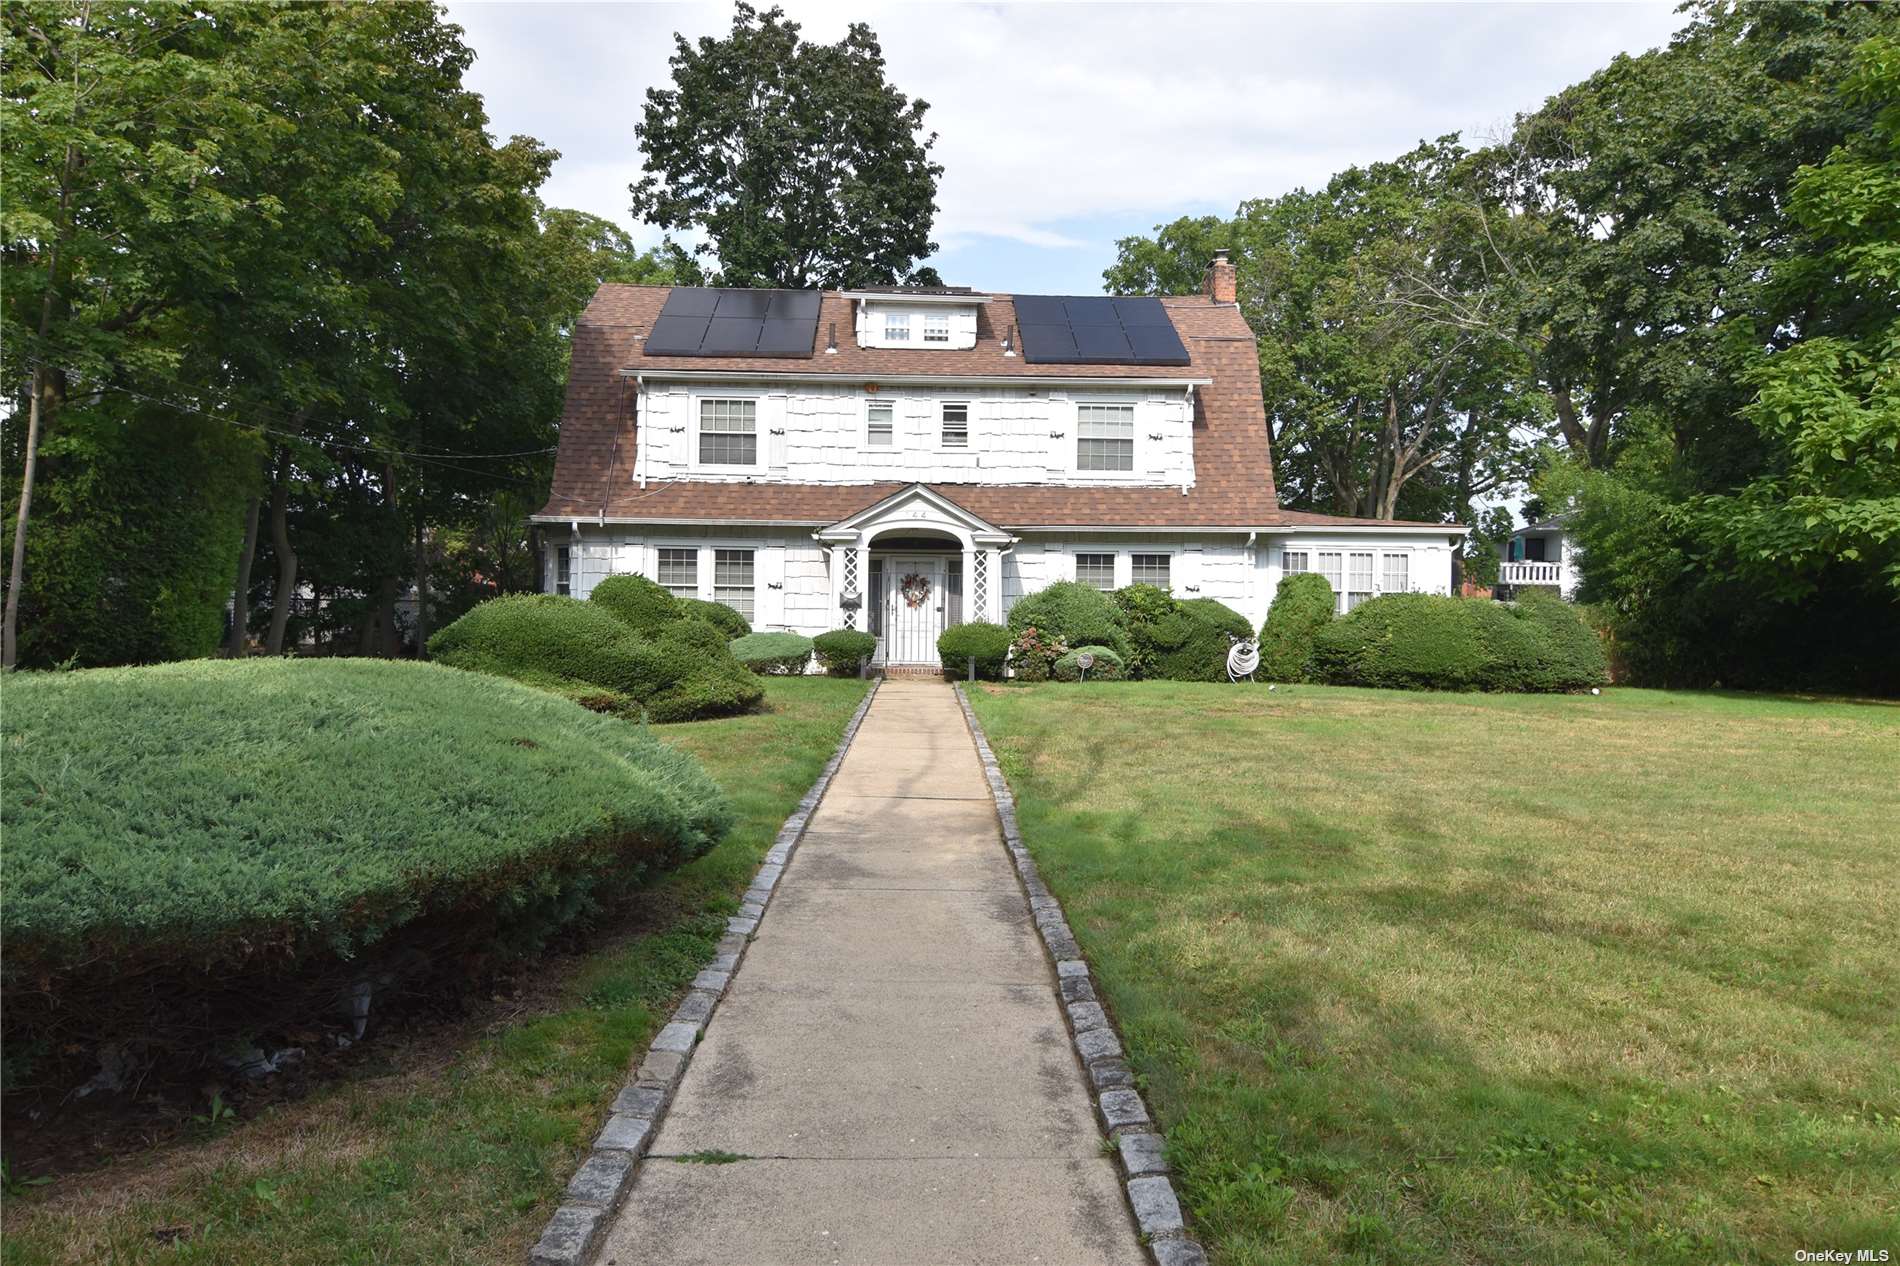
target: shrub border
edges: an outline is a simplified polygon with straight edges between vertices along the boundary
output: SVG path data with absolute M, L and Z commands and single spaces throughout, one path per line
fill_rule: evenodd
M 584 1266 L 593 1258 L 605 1229 L 629 1192 L 639 1163 L 660 1126 L 697 1043 L 738 966 L 779 880 L 819 802 L 843 760 L 880 685 L 875 679 L 853 714 L 825 767 L 779 831 L 743 898 L 739 913 L 727 919 L 727 930 L 707 964 L 615 1098 L 607 1118 L 529 1256 L 532 1266 Z
M 1163 1154 L 1164 1140 L 1136 1087 L 1113 1022 L 1098 1000 L 1087 963 L 1067 923 L 1058 900 L 1047 889 L 1021 837 L 1013 797 L 961 683 L 952 683 L 988 782 L 1007 847 L 1043 943 L 1053 964 L 1059 1003 L 1069 1027 L 1076 1056 L 1086 1072 L 1101 1126 L 1113 1146 L 1124 1176 L 1124 1189 L 1143 1239 L 1158 1266 L 1206 1266 L 1205 1250 L 1188 1233 Z

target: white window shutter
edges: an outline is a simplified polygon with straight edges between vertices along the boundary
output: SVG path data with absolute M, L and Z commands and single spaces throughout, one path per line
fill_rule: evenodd
M 761 423 L 766 432 L 766 464 L 769 469 L 782 471 L 786 468 L 788 451 L 787 436 L 789 413 L 787 396 L 781 394 L 770 396 L 762 401 Z
M 1169 466 L 1169 456 L 1164 419 L 1166 415 L 1165 407 L 1149 399 L 1137 404 L 1135 412 L 1135 443 L 1138 464 L 1149 477 L 1160 478 L 1166 476 Z M 1160 439 L 1151 438 L 1158 435 L 1164 437 Z
M 756 555 L 756 578 L 757 584 L 755 629 L 771 629 L 785 625 L 785 549 L 781 544 L 760 548 Z
M 1045 432 L 1048 437 L 1047 468 L 1051 479 L 1066 479 L 1072 476 L 1076 461 L 1076 411 L 1065 393 L 1050 391 L 1047 398 L 1047 406 L 1044 412 L 1047 422 Z
M 1171 565 L 1170 579 L 1175 596 L 1183 598 L 1201 597 L 1203 550 L 1196 548 L 1190 548 L 1176 555 Z

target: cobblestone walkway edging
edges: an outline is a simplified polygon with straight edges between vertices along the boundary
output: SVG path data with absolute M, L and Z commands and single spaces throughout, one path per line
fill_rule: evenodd
M 832 756 L 793 814 L 784 823 L 743 898 L 739 914 L 728 918 L 726 932 L 707 967 L 698 973 L 690 989 L 612 1104 L 610 1115 L 566 1190 L 562 1200 L 530 1254 L 532 1266 L 584 1266 L 593 1254 L 599 1235 L 631 1187 L 635 1170 L 669 1105 L 695 1047 L 742 958 L 788 861 L 803 835 L 806 826 L 846 754 L 876 694 L 875 680 L 849 721 Z
M 1202 1246 L 1186 1236 L 1184 1220 L 1163 1155 L 1163 1141 L 1135 1085 L 1117 1033 L 1096 996 L 1088 968 L 1057 901 L 1043 883 L 1019 832 L 1013 797 L 961 684 L 953 685 L 992 793 L 1006 844 L 1042 940 L 1054 964 L 1057 989 L 1075 1049 L 1096 1099 L 1096 1113 L 1122 1167 L 1127 1195 L 1140 1230 L 1158 1266 L 1206 1266 Z

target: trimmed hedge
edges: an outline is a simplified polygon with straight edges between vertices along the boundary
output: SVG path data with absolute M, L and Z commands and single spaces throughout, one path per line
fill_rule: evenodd
M 652 580 L 639 575 L 617 574 L 605 578 L 594 587 L 587 601 L 617 618 L 639 633 L 655 635 L 687 614 L 682 602 L 669 591 Z
M 1045 636 L 1057 638 L 1070 647 L 1100 645 L 1109 647 L 1125 660 L 1131 652 L 1125 621 L 1115 602 L 1106 594 L 1090 586 L 1073 581 L 1060 581 L 1018 599 L 1008 614 L 1008 627 L 1015 635 L 1033 627 Z
M 1078 656 L 1085 653 L 1092 654 L 1094 659 L 1088 671 L 1086 681 L 1108 681 L 1121 680 L 1126 676 L 1125 663 L 1121 656 L 1111 649 L 1103 646 L 1084 646 L 1075 648 L 1057 659 L 1052 667 L 1051 674 L 1055 680 L 1069 682 L 1083 680 Z
M 1314 678 L 1333 684 L 1419 689 L 1543 692 L 1584 689 L 1607 680 L 1599 657 L 1594 671 L 1580 660 L 1578 647 L 1553 632 L 1564 617 L 1582 626 L 1576 613 L 1523 608 L 1485 599 L 1462 599 L 1423 594 L 1395 594 L 1372 599 L 1324 628 L 1316 640 L 1310 663 Z
M 753 630 L 743 615 L 725 604 L 701 599 L 676 599 L 684 616 L 702 620 L 720 631 L 729 641 L 749 635 Z
M 861 661 L 875 653 L 877 640 L 875 636 L 867 632 L 849 629 L 824 632 L 813 639 L 814 650 L 826 671 L 835 676 L 855 676 L 858 672 Z
M 1317 636 L 1333 620 L 1336 608 L 1336 595 L 1327 579 L 1316 573 L 1299 573 L 1282 577 L 1260 633 L 1260 676 L 1269 681 L 1294 682 L 1309 680 L 1309 663 Z
M 1127 658 L 1129 675 L 1140 678 L 1198 681 L 1224 680 L 1230 633 L 1235 639 L 1252 637 L 1252 625 L 1245 617 L 1213 599 L 1201 598 L 1178 600 L 1156 586 L 1136 584 L 1114 592 L 1113 599 L 1127 629 L 1130 652 Z
M 1524 617 L 1540 627 L 1549 639 L 1559 690 L 1583 689 L 1609 684 L 1611 676 L 1607 649 L 1603 637 L 1591 623 L 1589 612 L 1564 600 L 1548 590 L 1530 589 L 1519 594 L 1516 607 Z
M 670 621 L 655 636 L 642 636 L 604 606 L 553 595 L 512 595 L 478 605 L 430 639 L 430 657 L 449 666 L 515 678 L 545 688 L 552 678 L 563 694 L 601 709 L 666 723 L 736 713 L 755 707 L 764 696 L 757 679 L 733 658 L 726 642 L 710 625 L 691 619 Z M 611 706 L 598 706 L 611 696 Z
M 551 935 L 612 897 L 707 851 L 733 821 L 723 794 L 693 758 L 640 729 L 595 716 L 541 691 L 433 665 L 365 659 L 271 659 L 11 676 L 7 684 L 0 820 L 7 846 L 4 985 L 9 1084 L 50 1087 L 117 1042 L 144 1056 L 203 1051 L 229 1039 L 279 1033 L 283 1024 L 350 1023 L 336 1006 L 356 982 L 373 982 L 372 1018 L 416 978 L 461 982 L 488 962 L 539 950 Z
M 994 680 L 1002 677 L 1011 639 L 1007 627 L 985 622 L 968 622 L 948 627 L 938 638 L 937 647 L 943 668 L 947 674 L 960 678 L 967 674 L 971 657 L 975 657 L 977 674 L 984 679 Z
M 762 674 L 799 675 L 805 672 L 813 652 L 813 639 L 789 632 L 756 632 L 737 637 L 729 644 L 733 656 L 753 672 Z

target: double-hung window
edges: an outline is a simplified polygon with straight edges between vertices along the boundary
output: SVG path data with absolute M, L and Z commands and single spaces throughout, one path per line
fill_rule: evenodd
M 907 313 L 885 313 L 883 321 L 884 340 L 888 342 L 909 342 L 911 338 L 911 316 Z
M 1131 555 L 1131 583 L 1152 585 L 1165 591 L 1171 591 L 1171 556 L 1167 554 L 1138 554 Z
M 1336 611 L 1340 609 L 1340 604 L 1344 586 L 1343 564 L 1344 560 L 1343 554 L 1338 552 L 1320 551 L 1317 555 L 1317 569 L 1321 575 L 1325 577 L 1335 596 Z
M 716 549 L 715 554 L 714 601 L 729 607 L 750 621 L 754 618 L 755 605 L 754 566 L 754 551 L 750 549 Z
M 1134 408 L 1132 404 L 1080 404 L 1078 408 L 1077 469 L 1083 471 L 1132 471 L 1134 466 Z
M 894 445 L 894 406 L 889 402 L 872 401 L 867 407 L 866 444 L 871 447 L 890 447 Z
M 923 319 L 923 343 L 948 343 L 950 338 L 950 322 L 948 312 L 932 312 L 925 315 Z
M 1311 556 L 1306 550 L 1284 549 L 1282 558 L 1284 576 L 1308 572 L 1311 568 Z
M 1111 553 L 1079 553 L 1075 556 L 1076 566 L 1076 581 L 1105 592 L 1115 589 L 1115 555 Z
M 1389 553 L 1382 556 L 1382 591 L 1386 593 L 1404 593 L 1409 591 L 1409 556 L 1405 554 L 1395 554 Z
M 1374 555 L 1369 552 L 1353 552 L 1348 554 L 1347 580 L 1345 610 L 1350 611 L 1373 596 Z
M 757 402 L 749 399 L 708 399 L 700 401 L 699 462 L 703 465 L 753 466 L 757 464 Z
M 555 550 L 555 593 L 561 595 L 571 595 L 571 548 L 567 546 L 558 546 Z
M 967 448 L 969 444 L 969 407 L 967 403 L 944 403 L 941 412 L 941 446 L 947 448 Z
M 657 550 L 657 582 L 677 597 L 698 598 L 698 549 L 663 547 Z

